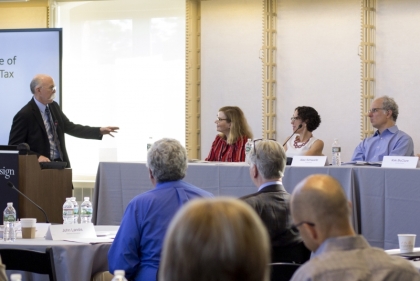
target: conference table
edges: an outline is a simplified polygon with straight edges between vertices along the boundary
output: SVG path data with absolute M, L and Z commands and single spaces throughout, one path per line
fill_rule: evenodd
M 352 203 L 352 222 L 356 231 L 364 236 L 372 246 L 388 249 L 398 248 L 397 233 L 411 233 L 420 234 L 420 225 L 417 218 L 420 213 L 420 169 L 400 169 L 365 166 L 346 166 L 336 167 L 295 167 L 287 166 L 283 180 L 283 184 L 288 192 L 292 192 L 296 185 L 307 176 L 314 174 L 327 174 L 336 178 L 341 184 L 348 198 Z M 98 167 L 93 200 L 93 222 L 98 225 L 119 225 L 125 209 L 130 201 L 137 195 L 152 189 L 147 167 L 143 162 L 101 162 Z M 249 176 L 249 166 L 245 163 L 230 163 L 208 162 L 206 163 L 189 163 L 186 176 L 184 180 L 212 193 L 216 196 L 229 196 L 240 197 L 257 191 Z M 420 238 L 416 243 L 420 247 Z
M 420 271 L 420 260 L 416 259 L 411 259 L 413 260 L 409 260 L 409 261 L 414 267 Z M 396 255 L 400 254 L 400 249 L 389 249 L 391 250 L 386 250 L 386 254 L 387 253 L 391 255 Z M 414 252 L 418 253 L 420 252 L 420 248 L 414 248 L 413 251 Z
M 0 245 L 0 249 L 23 249 L 44 252 L 47 247 L 53 248 L 54 262 L 57 279 L 61 281 L 90 280 L 95 273 L 103 271 L 108 271 L 108 261 L 107 256 L 111 243 L 81 243 L 66 241 L 59 241 L 47 240 L 44 238 L 37 238 L 33 239 L 16 239 L 14 243 L 4 242 L 1 238 Z M 48 276 L 25 272 L 18 272 L 22 274 L 23 280 L 33 280 L 40 281 L 49 280 Z M 118 230 L 118 226 L 95 226 L 95 231 L 107 232 L 111 235 L 115 235 Z M 10 274 L 18 271 L 6 271 L 10 279 Z

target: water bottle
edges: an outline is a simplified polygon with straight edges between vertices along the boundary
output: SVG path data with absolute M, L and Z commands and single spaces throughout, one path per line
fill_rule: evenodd
M 341 147 L 339 143 L 337 138 L 335 138 L 332 147 L 332 166 L 341 166 L 341 155 L 340 157 L 341 151 Z
M 149 137 L 147 144 L 147 151 L 151 148 L 154 142 L 153 141 L 153 137 Z
M 127 279 L 125 277 L 125 271 L 123 270 L 115 270 L 114 272 L 114 276 L 112 280 L 113 281 L 127 281 Z
M 79 208 L 78 204 L 76 200 L 76 197 L 71 197 L 71 202 L 73 203 L 74 209 L 74 224 L 78 224 L 79 214 Z
M 14 242 L 16 238 L 15 226 L 16 218 L 16 211 L 13 206 L 13 202 L 8 202 L 3 214 L 3 222 L 4 226 L 3 235 L 3 240 L 7 242 Z
M 23 275 L 19 274 L 14 273 L 16 274 L 11 274 L 10 277 L 10 281 L 20 281 L 22 280 L 22 276 Z
M 80 216 L 81 223 L 91 223 L 92 215 L 92 204 L 89 200 L 89 197 L 84 197 L 84 201 L 81 205 Z
M 73 224 L 74 222 L 74 208 L 71 198 L 66 198 L 66 201 L 63 206 L 63 224 Z
M 249 157 L 253 147 L 253 143 L 251 139 L 249 138 L 248 137 L 247 143 L 245 145 L 245 155 L 246 157 L 245 162 L 248 162 Z

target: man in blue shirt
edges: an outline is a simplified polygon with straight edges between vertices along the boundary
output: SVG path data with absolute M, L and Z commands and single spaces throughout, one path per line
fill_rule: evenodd
M 383 96 L 374 100 L 369 111 L 369 116 L 373 127 L 377 129 L 374 135 L 363 140 L 356 148 L 352 157 L 352 161 L 358 161 L 375 162 L 382 161 L 384 156 L 414 156 L 414 146 L 412 138 L 404 132 L 398 129 L 396 122 L 399 113 L 398 110 L 398 106 L 394 100 L 394 99 L 387 96 Z
M 183 181 L 187 167 L 187 154 L 185 148 L 175 139 L 161 139 L 153 144 L 147 154 L 147 165 L 150 179 L 155 189 L 136 196 L 129 204 L 126 209 L 118 232 L 108 254 L 109 270 L 112 274 L 116 270 L 125 270 L 126 276 L 128 280 L 155 281 L 160 259 L 161 251 L 165 234 L 172 218 L 180 207 L 187 202 L 198 197 L 213 197 L 212 194 Z

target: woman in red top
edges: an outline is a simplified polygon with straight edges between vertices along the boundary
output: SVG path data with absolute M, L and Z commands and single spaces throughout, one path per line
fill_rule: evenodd
M 242 110 L 238 107 L 234 106 L 226 106 L 221 108 L 220 108 L 215 122 L 217 126 L 217 131 L 220 132 L 215 138 L 208 156 L 205 160 L 208 161 L 237 162 L 245 162 L 245 145 L 248 138 L 252 138 L 253 136 Z

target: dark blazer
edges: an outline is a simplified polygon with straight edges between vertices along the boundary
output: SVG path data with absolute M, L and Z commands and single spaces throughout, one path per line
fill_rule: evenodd
M 50 147 L 48 137 L 40 110 L 34 100 L 32 99 L 14 116 L 9 138 L 9 145 L 17 145 L 21 143 L 27 143 L 29 146 L 31 151 L 38 156 L 42 155 L 49 158 L 50 154 Z M 100 132 L 100 127 L 93 127 L 80 125 L 72 123 L 65 115 L 57 103 L 53 101 L 49 106 L 56 128 L 62 154 L 61 158 L 67 163 L 67 167 L 70 167 L 70 163 L 66 149 L 64 133 L 80 138 L 93 139 L 101 140 L 102 136 Z
M 271 242 L 272 250 L 272 262 L 293 261 L 298 263 L 302 263 L 309 259 L 310 251 L 304 247 L 299 234 L 290 230 L 291 223 L 289 208 L 290 194 L 286 191 L 282 185 L 270 185 L 255 193 L 240 198 L 251 206 L 261 218 L 268 231 Z M 300 252 L 304 252 L 302 257 Z

